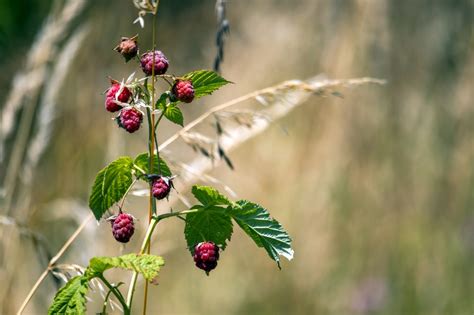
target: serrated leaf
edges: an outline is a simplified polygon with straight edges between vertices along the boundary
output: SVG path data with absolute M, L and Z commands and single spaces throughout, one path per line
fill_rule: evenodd
M 172 122 L 177 124 L 181 126 L 184 126 L 184 120 L 183 115 L 181 111 L 177 106 L 170 105 L 168 106 L 167 106 L 164 112 L 164 116 L 169 120 Z
M 194 71 L 184 75 L 184 78 L 191 81 L 193 85 L 194 89 L 194 95 L 196 99 L 203 96 L 212 94 L 213 92 L 217 90 L 224 85 L 232 82 L 228 81 L 220 76 L 215 72 L 207 70 L 197 70 L 199 71 Z
M 89 206 L 94 214 L 96 219 L 100 220 L 103 215 L 111 206 L 122 198 L 129 187 L 132 183 L 132 168 L 133 162 L 130 157 L 120 157 L 101 170 L 96 177 L 89 200 Z
M 194 247 L 199 243 L 205 241 L 212 241 L 223 249 L 226 247 L 226 241 L 231 239 L 233 228 L 231 218 L 226 212 L 225 208 L 215 206 L 203 207 L 195 206 L 194 209 L 198 209 L 198 212 L 189 214 L 186 217 L 186 222 L 184 231 L 187 245 L 192 255 L 194 252 Z
M 263 247 L 271 258 L 276 261 L 280 268 L 280 260 L 279 256 L 283 256 L 289 260 L 293 258 L 294 251 L 291 247 L 291 239 L 280 223 L 271 217 L 266 209 L 259 205 L 245 200 L 240 200 L 235 207 L 231 208 L 229 212 L 238 225 L 252 238 L 258 247 Z
M 86 295 L 89 288 L 88 283 L 88 279 L 83 276 L 77 276 L 68 281 L 68 283 L 57 292 L 51 305 L 48 311 L 48 314 L 69 314 L 73 315 L 78 314 L 86 314 Z
M 164 265 L 164 261 L 162 257 L 153 255 L 145 254 L 140 255 L 136 254 L 128 254 L 123 256 L 113 257 L 95 257 L 90 260 L 89 269 L 92 274 L 101 274 L 108 269 L 113 268 L 121 268 L 137 272 L 143 275 L 146 280 L 150 281 L 157 277 L 160 269 Z
M 171 171 L 168 166 L 164 160 L 160 158 L 159 164 L 160 168 L 159 167 L 158 169 L 158 157 L 154 154 L 153 173 L 158 173 L 159 169 L 161 170 L 161 175 L 166 176 L 170 176 L 172 175 Z M 133 163 L 148 174 L 150 173 L 149 168 L 149 163 L 148 159 L 149 156 L 147 152 L 141 154 L 136 157 Z
M 204 206 L 215 205 L 225 205 L 229 206 L 233 204 L 230 200 L 214 188 L 209 186 L 204 186 L 194 185 L 192 188 L 192 193 L 198 201 L 199 200 Z
M 155 108 L 158 109 L 163 110 L 166 106 L 166 105 L 168 98 L 168 93 L 166 92 L 161 94 L 159 99 L 157 100 L 155 104 Z

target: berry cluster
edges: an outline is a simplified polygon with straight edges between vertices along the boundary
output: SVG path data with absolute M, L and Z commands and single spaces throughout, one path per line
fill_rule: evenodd
M 171 178 L 166 177 L 162 176 L 158 176 L 157 178 L 153 179 L 152 184 L 152 191 L 153 195 L 156 199 L 161 200 L 165 198 L 169 195 L 172 185 L 172 183 Z
M 132 133 L 140 129 L 141 124 L 143 121 L 143 114 L 135 104 L 136 94 L 141 93 L 134 84 L 122 84 L 112 79 L 110 88 L 106 91 L 105 106 L 106 110 L 110 112 L 119 112 L 115 119 L 119 127 L 124 128 L 127 132 Z M 141 68 L 146 76 L 150 76 L 154 75 L 159 76 L 165 74 L 169 66 L 169 62 L 165 55 L 159 50 L 145 52 L 139 59 Z M 194 98 L 194 88 L 191 81 L 169 76 L 175 78 L 169 95 L 171 101 L 180 101 L 186 103 L 192 102 Z M 138 50 L 137 35 L 131 38 L 123 37 L 115 49 L 118 52 L 125 58 L 126 62 L 137 57 L 139 49 Z
M 106 95 L 105 106 L 107 111 L 112 112 L 116 112 L 123 108 L 119 103 L 128 103 L 128 102 L 132 95 L 128 88 L 112 80 L 112 86 L 106 91 Z
M 143 89 L 136 83 L 121 83 L 111 79 L 111 85 L 105 94 L 105 109 L 110 112 L 119 112 L 115 119 L 119 127 L 125 129 L 128 133 L 133 133 L 140 129 L 144 115 L 137 104 L 144 104 Z M 140 66 L 145 76 L 164 76 L 168 69 L 169 62 L 165 55 L 159 50 L 149 51 L 142 54 L 139 59 L 138 54 L 139 50 L 137 42 L 137 35 L 131 38 L 123 37 L 115 49 L 124 57 L 126 62 L 136 58 L 140 62 Z M 208 273 L 216 267 L 219 256 L 219 247 L 212 242 L 203 242 L 195 245 L 193 258 L 197 267 Z M 118 242 L 127 243 L 134 233 L 134 218 L 129 214 L 125 213 L 120 210 L 119 214 L 108 219 L 111 223 L 113 236 Z M 170 90 L 167 94 L 171 103 L 178 101 L 185 103 L 191 103 L 195 97 L 195 90 L 192 82 L 188 79 L 166 75 L 166 78 L 174 78 Z M 161 200 L 168 197 L 173 186 L 172 178 L 154 174 L 148 175 L 153 195 L 156 199 Z
M 123 243 L 127 243 L 130 239 L 134 233 L 134 217 L 129 214 L 121 212 L 119 215 L 111 217 L 108 221 L 111 221 L 112 227 L 112 232 L 115 239 L 119 242 Z
M 154 75 L 161 75 L 165 74 L 168 68 L 169 64 L 168 60 L 164 54 L 161 51 L 157 50 L 156 51 L 152 51 L 144 53 L 141 57 L 140 61 L 141 67 L 143 71 L 147 76 L 151 76 L 153 73 L 153 67 L 154 69 Z
M 215 243 L 211 242 L 201 242 L 195 246 L 193 258 L 197 267 L 205 271 L 208 276 L 210 271 L 216 268 L 219 257 L 219 247 Z
M 133 107 L 126 107 L 128 108 L 123 108 L 119 114 L 116 118 L 116 119 L 118 126 L 124 129 L 130 133 L 132 133 L 138 130 L 143 120 L 143 115 L 140 111 Z
M 172 95 L 178 100 L 186 103 L 190 103 L 193 101 L 194 97 L 194 88 L 191 82 L 187 80 L 177 80 L 173 86 L 172 89 Z

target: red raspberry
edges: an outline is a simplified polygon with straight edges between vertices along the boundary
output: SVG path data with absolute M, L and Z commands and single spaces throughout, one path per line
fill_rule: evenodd
M 174 84 L 172 88 L 172 93 L 178 100 L 183 102 L 188 103 L 192 102 L 194 98 L 194 88 L 191 81 L 183 80 L 177 80 Z
M 116 99 L 116 95 L 120 89 L 121 85 L 122 84 L 115 83 L 107 90 L 106 95 L 105 108 L 106 106 L 107 111 L 111 112 L 115 112 L 121 109 L 122 107 L 121 105 L 117 104 Z M 128 88 L 124 86 L 122 92 L 117 96 L 118 101 L 122 102 L 123 103 L 127 103 L 130 98 L 132 94 Z
M 151 51 L 143 54 L 140 61 L 143 72 L 148 76 L 152 75 L 153 56 L 154 54 L 154 75 L 161 75 L 166 73 L 169 64 L 167 59 L 164 54 L 160 51 L 156 50 L 154 53 Z
M 142 113 L 135 108 L 131 107 L 127 107 L 129 108 L 123 108 L 120 113 L 116 120 L 119 126 L 119 127 L 123 128 L 130 133 L 132 133 L 138 130 L 139 129 L 143 119 L 143 117 Z
M 152 188 L 152 190 L 153 196 L 159 200 L 161 200 L 165 198 L 169 195 L 171 189 L 172 183 L 170 179 L 165 177 L 159 177 L 153 181 Z
M 219 258 L 219 247 L 215 243 L 211 242 L 201 242 L 195 246 L 194 254 L 193 258 L 197 267 L 205 271 L 207 274 L 217 266 L 217 262 Z
M 137 41 L 138 35 L 135 36 L 131 38 L 123 37 L 122 37 L 121 41 L 118 46 L 113 49 L 117 51 L 118 52 L 124 57 L 126 62 L 133 58 L 137 55 L 138 49 Z
M 126 243 L 128 242 L 134 233 L 134 221 L 133 217 L 129 214 L 125 213 L 120 213 L 112 222 L 112 230 L 114 238 L 119 242 Z

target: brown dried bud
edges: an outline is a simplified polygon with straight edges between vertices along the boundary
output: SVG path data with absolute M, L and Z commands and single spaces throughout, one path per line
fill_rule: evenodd
M 121 54 L 125 58 L 126 62 L 133 58 L 137 55 L 138 51 L 138 45 L 137 43 L 138 35 L 136 35 L 131 38 L 123 37 L 122 36 L 121 42 L 113 49 L 115 50 Z

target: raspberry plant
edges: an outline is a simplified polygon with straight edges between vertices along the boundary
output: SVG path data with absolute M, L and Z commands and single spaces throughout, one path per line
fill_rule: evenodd
M 173 175 L 165 160 L 160 157 L 156 134 L 163 118 L 184 127 L 184 118 L 180 108 L 197 99 L 211 94 L 230 82 L 213 71 L 203 70 L 193 71 L 179 76 L 167 73 L 170 62 L 163 52 L 156 49 L 154 45 L 157 3 L 147 2 L 151 5 L 140 12 L 139 22 L 143 24 L 143 15 L 148 12 L 153 13 L 153 48 L 139 56 L 138 36 L 123 38 L 115 50 L 124 56 L 126 62 L 137 61 L 145 76 L 135 79 L 133 74 L 125 81 L 111 80 L 111 86 L 105 94 L 105 110 L 116 114 L 115 119 L 119 127 L 130 133 L 135 133 L 144 122 L 148 130 L 148 150 L 136 157 L 124 156 L 113 161 L 98 173 L 90 193 L 89 206 L 98 221 L 105 220 L 111 222 L 113 236 L 118 242 L 127 243 L 135 231 L 134 218 L 122 209 L 128 194 L 137 181 L 145 181 L 149 186 L 148 229 L 138 252 L 115 257 L 93 257 L 84 273 L 71 279 L 65 286 L 58 291 L 49 310 L 49 314 L 82 314 L 86 312 L 86 297 L 91 279 L 100 279 L 108 289 L 102 313 L 106 313 L 107 299 L 112 294 L 121 304 L 124 314 L 130 314 L 138 275 L 154 284 L 165 261 L 162 257 L 150 254 L 150 241 L 158 222 L 175 216 L 185 221 L 184 236 L 191 255 L 190 266 L 194 264 L 207 273 L 216 268 L 219 257 L 231 238 L 235 222 L 259 247 L 264 249 L 280 268 L 280 255 L 292 260 L 291 240 L 287 233 L 265 208 L 255 203 L 245 200 L 232 201 L 213 187 L 193 185 L 192 192 L 197 201 L 196 205 L 180 211 L 159 213 L 160 202 L 173 193 Z M 126 298 L 118 285 L 108 282 L 103 273 L 110 268 L 120 268 L 133 272 Z M 156 80 L 162 80 L 169 85 L 169 89 L 160 93 L 155 87 Z M 115 210 L 116 214 L 104 219 L 107 212 Z M 144 310 L 146 310 L 146 289 Z

